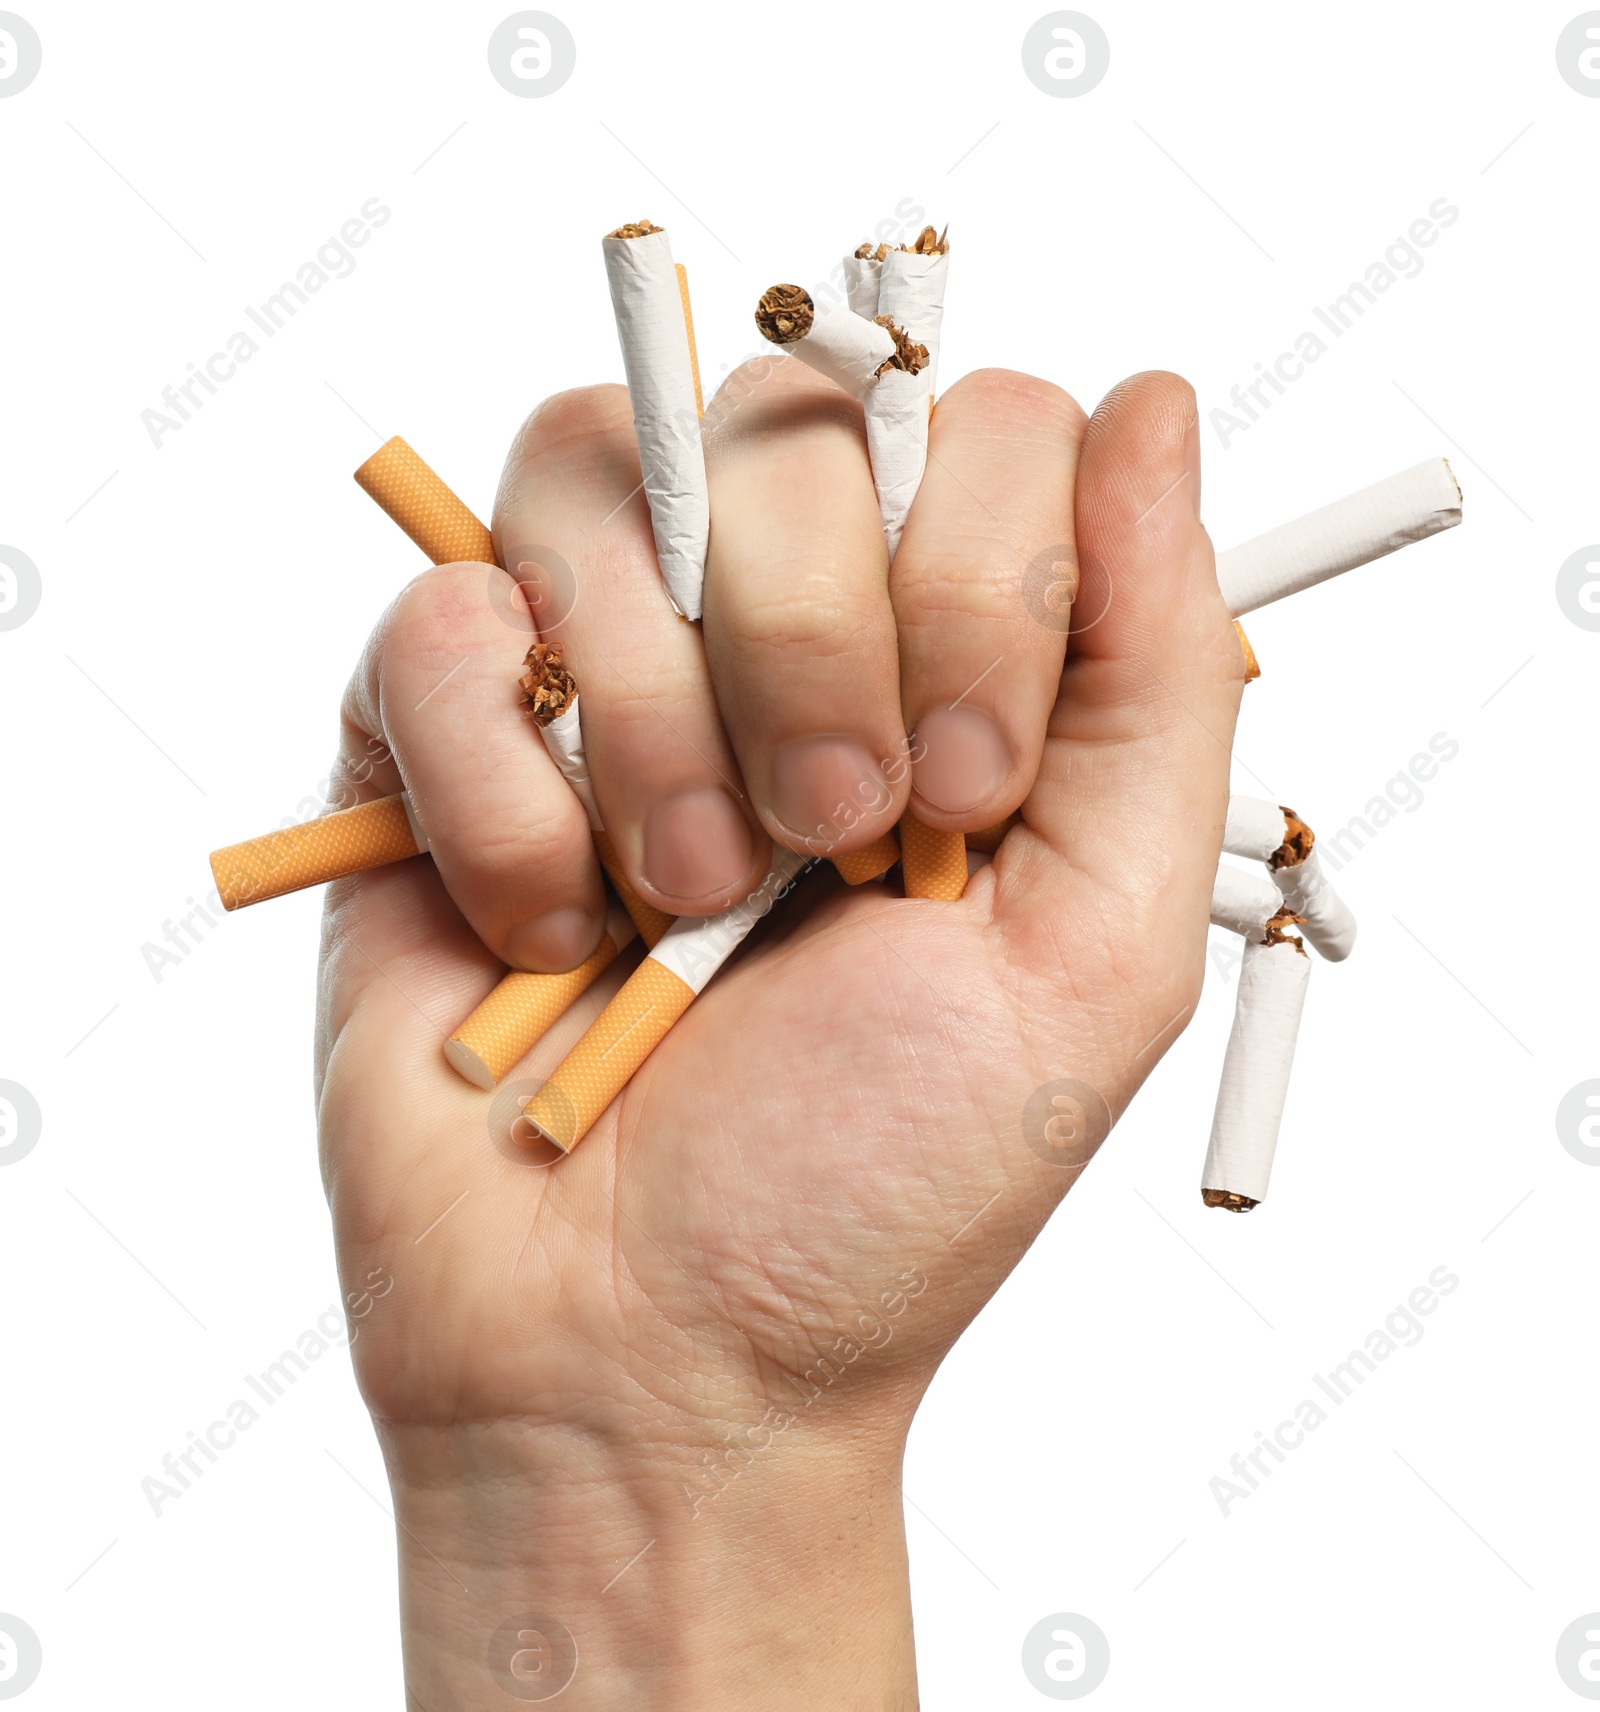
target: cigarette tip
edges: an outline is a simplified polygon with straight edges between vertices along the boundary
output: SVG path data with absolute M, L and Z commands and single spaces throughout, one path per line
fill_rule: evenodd
M 778 345 L 794 344 L 810 333 L 815 317 L 815 302 L 802 287 L 791 284 L 777 284 L 765 291 L 759 300 L 755 314 L 756 325 L 764 338 Z
M 444 1056 L 451 1067 L 466 1081 L 483 1091 L 494 1091 L 495 1078 L 481 1057 L 466 1044 L 456 1039 L 449 1039 L 444 1046 Z
M 1257 1200 L 1229 1191 L 1205 1188 L 1202 1192 L 1203 1203 L 1208 1207 L 1224 1209 L 1234 1213 L 1246 1213 L 1260 1204 Z

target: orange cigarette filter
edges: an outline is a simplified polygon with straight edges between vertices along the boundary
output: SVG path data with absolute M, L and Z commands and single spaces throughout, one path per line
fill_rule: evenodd
M 382 798 L 212 852 L 209 859 L 219 895 L 228 911 L 417 855 L 427 848 L 414 830 L 404 793 Z
M 852 852 L 834 856 L 831 860 L 842 878 L 851 886 L 858 886 L 879 878 L 899 861 L 901 854 L 899 842 L 892 829 L 870 844 Z
M 1239 620 L 1234 620 L 1234 628 L 1245 658 L 1246 668 L 1246 682 L 1253 681 L 1261 676 L 1261 670 L 1255 652 Z
M 565 1152 L 572 1150 L 693 1002 L 696 993 L 684 980 L 653 958 L 647 956 L 524 1110 L 526 1117 Z
M 560 975 L 509 972 L 449 1039 L 444 1048 L 447 1061 L 465 1079 L 482 1090 L 491 1090 L 613 962 L 620 951 L 619 941 L 633 937 L 630 931 L 616 933 L 609 928 L 594 953 L 578 968 Z
M 908 898 L 954 901 L 963 897 L 968 875 L 965 837 L 959 833 L 936 830 L 923 824 L 908 812 L 899 823 L 905 893 Z
M 462 562 L 496 563 L 491 532 L 402 438 L 392 438 L 355 471 L 354 479 L 435 565 Z

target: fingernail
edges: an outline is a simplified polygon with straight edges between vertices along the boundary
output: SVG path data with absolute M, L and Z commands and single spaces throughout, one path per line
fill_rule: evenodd
M 1197 419 L 1188 428 L 1185 441 L 1185 455 L 1190 496 L 1197 519 L 1200 515 L 1201 487 L 1201 453 Z
M 733 798 L 719 788 L 703 786 L 658 801 L 649 812 L 643 830 L 643 865 L 646 878 L 662 894 L 692 902 L 715 897 L 736 887 L 749 870 L 753 849 L 749 827 Z
M 841 736 L 814 736 L 785 742 L 774 754 L 771 778 L 772 808 L 783 824 L 800 837 L 820 839 L 829 844 L 859 823 L 862 817 L 887 806 L 892 797 L 879 764 L 860 743 Z
M 932 710 L 917 724 L 916 743 L 924 752 L 912 769 L 916 790 L 930 804 L 949 813 L 961 813 L 985 802 L 1005 779 L 1010 769 L 1009 753 L 997 727 L 985 713 L 973 708 L 951 707 Z
M 600 920 L 578 906 L 568 906 L 517 922 L 508 932 L 505 949 L 506 961 L 519 970 L 552 974 L 574 969 L 589 957 L 599 942 Z

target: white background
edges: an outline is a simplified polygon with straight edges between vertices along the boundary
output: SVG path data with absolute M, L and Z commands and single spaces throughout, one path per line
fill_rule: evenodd
M 45 55 L 34 86 L 0 105 L 5 320 L 1 538 L 39 565 L 45 596 L 33 620 L 0 636 L 5 779 L 0 1071 L 40 1101 L 44 1139 L 0 1176 L 4 1495 L 0 1516 L 0 1605 L 39 1631 L 46 1664 L 27 1707 L 400 1705 L 391 1532 L 379 1459 L 342 1352 L 330 1355 L 157 1519 L 139 1485 L 338 1297 L 311 1133 L 309 1043 L 319 898 L 308 893 L 226 920 L 157 982 L 141 950 L 209 886 L 206 852 L 293 815 L 332 757 L 336 700 L 367 630 L 419 557 L 349 480 L 382 438 L 402 432 L 483 515 L 514 425 L 549 390 L 621 375 L 596 240 L 621 219 L 656 218 L 691 271 L 707 381 L 751 350 L 750 303 L 773 278 L 813 279 L 905 198 L 953 228 L 955 252 L 941 374 L 997 363 L 1039 370 L 1091 405 L 1125 372 L 1167 365 L 1221 406 L 1441 196 L 1460 220 L 1259 422 L 1224 447 L 1206 430 L 1204 515 L 1223 547 L 1435 453 L 1450 456 L 1467 495 L 1464 527 L 1249 621 L 1264 668 L 1239 725 L 1235 787 L 1289 801 L 1326 834 L 1361 812 L 1438 732 L 1460 752 L 1337 876 L 1363 927 L 1350 963 L 1316 967 L 1271 1200 L 1247 1219 L 1205 1211 L 1196 1192 L 1233 984 L 1213 967 L 1201 1010 L 1073 1196 L 941 1373 L 914 1432 L 906 1483 L 925 1706 L 1041 1707 L 1018 1662 L 1023 1635 L 1047 1613 L 1084 1612 L 1111 1640 L 1097 1707 L 1566 1707 L 1556 1637 L 1599 1603 L 1593 1338 L 1600 1177 L 1558 1144 L 1556 1103 L 1600 1068 L 1591 988 L 1595 634 L 1557 605 L 1556 569 L 1600 532 L 1592 344 L 1595 146 L 1600 109 L 1557 75 L 1566 6 L 1087 4 L 1111 41 L 1110 75 L 1081 99 L 1052 99 L 1024 77 L 1019 47 L 1041 8 L 814 4 L 797 12 L 557 2 L 579 45 L 576 75 L 548 99 L 514 99 L 486 69 L 499 5 L 25 6 Z M 393 219 L 192 421 L 154 448 L 139 417 L 374 195 Z M 1440 1265 L 1460 1288 L 1259 1491 L 1225 1518 L 1207 1487 Z

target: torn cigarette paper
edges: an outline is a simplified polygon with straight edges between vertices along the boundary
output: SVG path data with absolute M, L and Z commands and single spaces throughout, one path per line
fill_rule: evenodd
M 1355 942 L 1357 927 L 1353 912 L 1325 878 L 1314 846 L 1299 864 L 1280 866 L 1272 871 L 1272 877 L 1288 908 L 1301 918 L 1305 937 L 1321 955 L 1331 961 L 1340 961 L 1349 956 Z
M 1461 491 L 1446 460 L 1436 457 L 1219 555 L 1217 562 L 1218 581 L 1230 612 L 1235 618 L 1460 523 L 1462 512 Z
M 603 251 L 634 418 L 643 477 L 662 574 L 673 605 L 685 618 L 700 619 L 709 519 L 709 504 L 694 369 L 682 292 L 665 231 L 643 224 L 621 228 L 603 240 Z
M 1281 1124 L 1311 961 L 1291 938 L 1270 944 L 1247 942 L 1243 956 L 1233 1025 L 1226 1051 L 1202 1182 L 1206 1202 L 1242 1212 L 1265 1198 Z
M 897 343 L 889 330 L 843 306 L 824 300 L 817 304 L 800 286 L 776 285 L 763 294 L 754 317 L 762 336 L 828 377 L 858 400 L 864 400 L 875 385 L 880 371 L 897 357 Z

